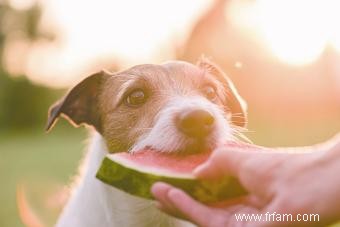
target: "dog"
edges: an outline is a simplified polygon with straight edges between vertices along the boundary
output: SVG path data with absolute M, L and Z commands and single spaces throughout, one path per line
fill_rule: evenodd
M 47 130 L 52 128 L 59 116 L 66 117 L 69 121 L 77 126 L 85 124 L 94 129 L 92 140 L 77 181 L 74 186 L 69 200 L 63 210 L 57 223 L 58 227 L 98 227 L 115 226 L 119 227 L 138 226 L 193 226 L 188 222 L 176 219 L 161 212 L 154 206 L 154 202 L 133 196 L 105 184 L 94 177 L 103 159 L 107 154 L 124 151 L 133 153 L 145 148 L 156 150 L 160 152 L 199 152 L 207 149 L 211 150 L 229 140 L 235 140 L 238 131 L 246 125 L 246 104 L 240 96 L 230 80 L 215 63 L 205 58 L 201 58 L 196 65 L 182 61 L 170 61 L 159 65 L 151 64 L 138 65 L 121 72 L 113 73 L 102 71 L 88 77 L 71 89 L 66 96 L 50 108 L 47 126 Z

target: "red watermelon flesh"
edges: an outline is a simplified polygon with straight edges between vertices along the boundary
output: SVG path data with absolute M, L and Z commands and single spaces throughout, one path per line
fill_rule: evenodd
M 193 154 L 179 155 L 175 153 L 167 153 L 151 150 L 143 150 L 131 154 L 126 152 L 117 154 L 110 155 L 107 157 L 120 160 L 128 165 L 132 164 L 136 167 L 138 167 L 148 172 L 160 172 L 164 174 L 168 173 L 172 175 L 175 174 L 191 174 L 194 169 L 199 165 L 205 162 L 210 156 L 211 152 L 204 152 Z
M 224 199 L 237 197 L 246 193 L 246 192 L 236 179 L 227 176 L 219 181 L 213 181 L 198 179 L 191 173 L 195 168 L 206 161 L 212 152 L 203 152 L 191 154 L 166 153 L 153 150 L 143 150 L 132 153 L 123 152 L 119 153 L 109 154 L 103 161 L 100 168 L 97 173 L 96 177 L 102 181 L 116 188 L 126 192 L 132 195 L 142 197 L 148 199 L 153 199 L 150 189 L 153 184 L 160 181 L 168 183 L 185 191 L 198 201 L 209 203 L 219 201 Z M 231 146 L 240 146 L 232 143 Z

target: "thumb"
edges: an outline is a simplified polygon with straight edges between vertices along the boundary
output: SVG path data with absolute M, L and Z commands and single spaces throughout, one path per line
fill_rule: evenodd
M 257 153 L 262 153 L 268 150 L 254 145 L 245 144 L 247 145 L 240 144 L 237 146 L 231 145 L 233 144 L 228 144 L 215 150 L 206 162 L 197 167 L 194 171 L 194 175 L 200 178 L 205 178 L 212 179 L 221 178 L 226 175 L 231 175 L 237 177 L 239 177 L 241 170 L 245 163 L 251 159 L 253 159 L 255 155 L 258 157 Z
M 281 162 L 285 160 L 283 154 L 277 154 L 269 151 L 269 149 L 249 148 L 249 145 L 246 149 L 224 146 L 214 151 L 208 161 L 195 169 L 194 174 L 199 178 L 216 180 L 226 176 L 232 176 L 238 179 L 243 187 L 248 191 L 256 196 L 267 198 L 272 196 L 272 182 L 274 174 L 279 167 Z

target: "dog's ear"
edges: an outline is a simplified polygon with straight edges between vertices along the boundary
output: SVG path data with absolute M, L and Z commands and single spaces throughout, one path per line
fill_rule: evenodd
M 63 98 L 50 107 L 48 117 L 46 128 L 47 131 L 52 128 L 59 116 L 61 115 L 65 117 L 72 123 L 78 126 L 83 123 L 90 125 L 96 128 L 99 132 L 101 127 L 100 122 L 100 116 L 97 109 L 98 105 L 97 98 L 103 81 L 110 75 L 102 71 L 88 77 L 82 81 L 69 91 L 67 95 Z
M 204 57 L 201 57 L 197 63 L 198 67 L 202 68 L 206 70 L 211 74 L 215 76 L 223 85 L 228 93 L 226 95 L 227 99 L 226 102 L 226 106 L 231 112 L 231 120 L 233 124 L 241 127 L 245 127 L 247 122 L 247 107 L 246 103 L 241 97 L 238 93 L 235 87 L 231 81 L 225 73 L 221 70 L 219 66 L 218 66 L 209 59 Z

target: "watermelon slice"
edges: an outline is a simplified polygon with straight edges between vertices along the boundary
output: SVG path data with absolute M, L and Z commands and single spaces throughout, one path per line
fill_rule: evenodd
M 168 183 L 185 191 L 194 198 L 205 203 L 209 203 L 240 196 L 245 194 L 246 192 L 234 178 L 228 177 L 219 181 L 211 181 L 196 179 L 192 174 L 193 169 L 207 160 L 210 154 L 209 152 L 194 154 L 181 155 L 175 154 L 167 154 L 151 150 L 144 150 L 131 154 L 126 152 L 110 154 L 104 159 L 96 177 L 106 183 L 133 195 L 149 199 L 153 199 L 150 189 L 155 182 L 160 181 Z

